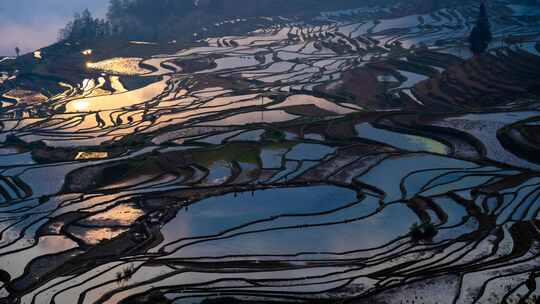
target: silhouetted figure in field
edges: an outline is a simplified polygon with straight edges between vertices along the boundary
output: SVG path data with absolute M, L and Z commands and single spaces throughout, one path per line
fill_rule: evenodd
M 492 35 L 485 5 L 483 2 L 480 7 L 480 10 L 476 24 L 473 28 L 469 37 L 470 48 L 473 54 L 477 56 L 486 51 L 492 39 Z
M 20 57 L 20 51 L 19 47 L 15 47 L 15 52 L 17 57 Z

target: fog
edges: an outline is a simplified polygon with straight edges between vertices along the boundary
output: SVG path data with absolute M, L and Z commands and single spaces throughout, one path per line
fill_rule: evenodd
M 58 35 L 58 31 L 70 20 L 75 12 L 79 12 L 86 8 L 90 9 L 95 16 L 104 16 L 109 0 L 0 0 L 0 55 L 13 55 L 15 46 L 17 46 L 25 53 L 48 45 L 56 41 Z

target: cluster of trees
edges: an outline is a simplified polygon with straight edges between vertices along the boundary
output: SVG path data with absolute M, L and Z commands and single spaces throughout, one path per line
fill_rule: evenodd
M 178 29 L 177 23 L 186 15 L 193 11 L 196 7 L 196 3 L 192 0 L 110 0 L 109 6 L 106 19 L 93 18 L 90 12 L 87 9 L 80 14 L 76 14 L 73 20 L 68 23 L 65 28 L 60 31 L 59 36 L 60 40 L 78 41 L 90 40 L 105 37 L 117 36 L 128 39 L 158 39 L 169 35 L 173 28 Z
M 106 37 L 112 35 L 111 28 L 111 23 L 105 20 L 97 18 L 93 18 L 90 12 L 86 9 L 80 15 L 79 13 L 75 14 L 74 19 L 67 24 L 61 31 L 60 29 L 59 38 L 61 40 L 76 41 L 80 41 L 96 39 Z
M 184 17 L 193 11 L 196 8 L 194 0 L 111 0 L 107 14 L 107 18 L 111 24 L 112 34 L 128 38 L 134 38 L 157 39 L 168 36 L 171 29 L 176 28 L 177 24 Z

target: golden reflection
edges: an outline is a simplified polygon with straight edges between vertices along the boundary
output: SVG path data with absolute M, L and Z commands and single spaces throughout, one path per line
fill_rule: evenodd
M 85 96 L 86 97 L 94 97 L 98 96 L 109 95 L 113 93 L 109 91 L 98 87 L 99 88 L 92 89 L 90 93 Z
M 80 53 L 86 56 L 88 56 L 92 54 L 93 52 L 93 50 L 91 49 L 88 49 L 84 50 Z
M 82 100 L 77 100 L 73 102 L 72 106 L 75 111 L 80 112 L 84 112 L 88 111 L 90 106 L 88 101 L 86 100 L 80 99 Z
M 86 65 L 87 68 L 96 70 L 108 73 L 116 74 L 129 75 L 139 75 L 149 73 L 150 71 L 140 67 L 139 64 L 142 60 L 142 58 L 124 58 L 118 57 L 96 62 L 87 62 Z
M 47 100 L 48 98 L 44 95 L 39 92 L 29 90 L 17 89 L 17 88 L 11 90 L 1 96 L 8 98 L 15 99 L 18 101 L 18 102 L 28 104 L 43 102 Z
M 47 236 L 42 238 L 41 238 L 39 242 L 40 247 L 41 247 L 47 250 L 67 250 L 73 248 L 78 247 L 77 243 L 76 243 L 72 240 L 64 236 Z
M 108 152 L 78 152 L 78 153 L 75 158 L 75 160 L 84 160 L 99 159 L 103 159 L 108 157 Z
M 114 238 L 127 231 L 129 229 L 103 228 L 90 228 L 86 229 L 80 233 L 72 233 L 77 237 L 84 241 L 86 243 L 91 245 L 95 245 L 105 240 L 109 240 Z
M 42 59 L 42 55 L 41 51 L 37 50 L 39 51 L 35 51 L 33 54 L 34 58 L 38 59 Z
M 127 92 L 127 91 L 120 80 L 121 79 L 117 76 L 111 76 L 110 79 L 110 84 L 115 93 L 120 93 Z
M 133 224 L 137 219 L 144 215 L 144 212 L 140 209 L 128 204 L 124 204 L 115 207 L 111 209 L 98 214 L 91 216 L 84 221 L 93 225 L 104 225 L 125 226 L 129 226 Z
M 66 105 L 66 112 L 79 112 L 100 111 L 117 109 L 141 103 L 150 100 L 163 92 L 166 87 L 168 78 L 154 83 L 142 88 L 120 94 L 108 95 L 79 99 L 71 101 Z

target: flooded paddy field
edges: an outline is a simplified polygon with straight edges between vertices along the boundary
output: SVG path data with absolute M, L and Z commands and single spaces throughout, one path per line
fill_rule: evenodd
M 540 276 L 540 153 L 538 88 L 540 76 L 540 9 L 492 1 L 492 28 L 496 42 L 486 55 L 471 61 L 465 41 L 478 11 L 474 5 L 455 6 L 425 14 L 394 16 L 385 8 L 325 12 L 312 19 L 267 18 L 259 29 L 235 36 L 205 37 L 188 47 L 150 54 L 112 54 L 108 57 L 98 50 L 77 49 L 77 58 L 84 58 L 83 74 L 62 66 L 69 77 L 63 79 L 44 49 L 32 73 L 4 69 L 0 73 L 0 303 L 191 303 L 534 303 L 538 298 L 537 280 Z M 153 42 L 131 41 L 132 47 L 158 48 Z M 519 38 L 517 43 L 507 43 L 509 34 Z

